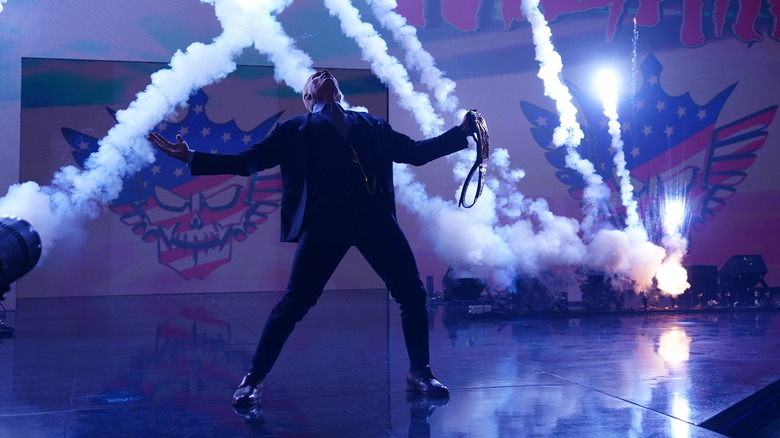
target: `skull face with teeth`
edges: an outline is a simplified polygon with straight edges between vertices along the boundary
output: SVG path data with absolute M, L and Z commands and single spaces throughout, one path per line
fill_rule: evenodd
M 154 187 L 154 194 L 143 211 L 144 225 L 143 240 L 150 242 L 157 241 L 159 262 L 170 267 L 186 278 L 204 278 L 216 269 L 230 261 L 233 244 L 244 240 L 278 208 L 280 194 L 278 178 L 266 178 L 227 176 L 196 177 L 189 182 L 171 189 L 158 185 Z
M 196 278 L 204 279 L 221 266 L 230 262 L 234 243 L 244 241 L 278 209 L 281 199 L 281 176 L 278 172 L 257 174 L 248 177 L 228 175 L 192 177 L 184 163 L 159 155 L 155 162 L 124 181 L 124 187 L 119 197 L 109 207 L 132 232 L 148 243 L 157 243 L 159 262 L 171 268 L 186 279 Z M 275 114 L 250 131 L 241 131 L 234 121 L 218 124 L 208 119 L 204 110 L 208 97 L 203 91 L 199 91 L 189 99 L 187 113 L 179 122 L 161 122 L 154 130 L 164 133 L 176 133 L 188 136 L 189 144 L 193 149 L 236 153 L 265 137 L 282 113 Z M 98 139 L 66 128 L 62 133 L 74 149 L 73 156 L 80 165 L 98 148 Z

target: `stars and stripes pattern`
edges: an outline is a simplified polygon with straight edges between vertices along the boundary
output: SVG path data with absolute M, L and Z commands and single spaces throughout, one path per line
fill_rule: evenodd
M 185 164 L 156 151 L 156 161 L 125 180 L 121 195 L 108 206 L 132 232 L 148 243 L 158 242 L 159 262 L 171 267 L 185 278 L 205 278 L 217 268 L 229 262 L 233 242 L 246 240 L 279 207 L 281 199 L 281 176 L 278 170 L 245 177 L 226 175 L 192 177 Z M 180 133 L 192 149 L 208 152 L 237 153 L 264 138 L 283 113 L 277 112 L 250 131 L 242 131 L 233 120 L 225 123 L 213 123 L 204 110 L 209 97 L 201 90 L 197 90 L 188 101 L 187 112 L 180 121 L 161 121 L 154 129 L 172 140 Z M 62 134 L 73 149 L 72 154 L 77 164 L 82 167 L 88 156 L 98 148 L 98 138 L 83 134 L 69 128 L 62 128 Z M 116 111 L 106 108 L 113 118 Z
M 722 109 L 737 86 L 733 83 L 705 104 L 697 104 L 688 92 L 673 97 L 664 91 L 660 79 L 663 67 L 652 54 L 641 64 L 642 84 L 636 94 L 622 97 L 618 111 L 627 169 L 630 173 L 637 200 L 642 207 L 646 227 L 651 230 L 657 225 L 652 217 L 664 196 L 685 196 L 690 209 L 690 224 L 696 229 L 701 229 L 713 218 L 717 207 L 722 208 L 744 178 L 756 158 L 756 151 L 762 147 L 767 137 L 767 128 L 776 114 L 777 106 L 769 107 L 723 126 L 716 127 Z M 599 96 L 590 94 L 574 85 L 568 84 L 581 112 L 579 116 L 585 137 L 578 149 L 582 157 L 593 162 L 598 172 L 613 191 L 618 187 L 613 159 L 614 151 Z M 557 114 L 523 100 L 521 109 L 532 126 L 531 131 L 535 140 L 545 151 L 545 157 L 556 169 L 556 177 L 565 184 L 573 197 L 581 199 L 585 184 L 580 174 L 565 165 L 566 150 L 552 145 L 552 133 L 558 122 Z M 623 210 L 621 206 L 610 205 L 611 214 L 620 216 Z

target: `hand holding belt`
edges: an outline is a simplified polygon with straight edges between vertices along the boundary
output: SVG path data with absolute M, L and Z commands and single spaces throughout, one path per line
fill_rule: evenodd
M 463 185 L 459 202 L 459 207 L 469 208 L 473 206 L 481 195 L 484 185 L 490 149 L 489 144 L 489 135 L 486 123 L 482 115 L 475 110 L 470 110 L 466 116 L 471 126 L 476 144 L 476 159 Z M 466 203 L 466 194 L 469 186 L 474 175 L 477 170 L 479 171 L 478 175 L 477 188 L 473 201 L 469 204 Z

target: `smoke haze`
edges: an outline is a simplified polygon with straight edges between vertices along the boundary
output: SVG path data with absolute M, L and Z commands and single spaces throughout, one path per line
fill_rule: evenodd
M 397 201 L 418 216 L 423 231 L 438 256 L 463 275 L 492 276 L 499 281 L 511 282 L 515 275 L 539 276 L 551 268 L 587 266 L 625 280 L 638 290 L 650 288 L 657 273 L 663 273 L 662 290 L 682 292 L 679 276 L 686 241 L 673 231 L 665 239 L 665 249 L 651 243 L 638 216 L 623 153 L 616 108 L 609 124 L 616 152 L 614 157 L 620 178 L 621 199 L 629 214 L 625 230 L 606 228 L 598 220 L 599 208 L 607 202 L 610 192 L 590 162 L 582 158 L 576 150 L 584 136 L 568 89 L 561 80 L 563 62 L 550 40 L 552 34 L 535 0 L 522 2 L 522 9 L 531 24 L 539 71 L 546 93 L 555 103 L 560 119 L 553 136 L 554 145 L 567 148 L 566 165 L 580 173 L 587 183 L 583 197 L 584 222 L 552 214 L 545 200 L 527 198 L 517 189 L 526 172 L 511 167 L 509 152 L 501 147 L 492 149 L 488 178 L 482 196 L 472 209 L 458 209 L 454 200 L 429 195 L 408 166 L 395 165 Z M 300 93 L 307 78 L 314 72 L 312 58 L 300 50 L 275 17 L 293 0 L 264 1 L 232 0 L 201 0 L 212 5 L 224 31 L 209 44 L 195 43 L 173 55 L 169 68 L 154 73 L 149 84 L 126 109 L 116 113 L 117 122 L 81 170 L 71 166 L 59 169 L 51 185 L 43 188 L 32 182 L 12 186 L 0 202 L 0 213 L 26 218 L 40 233 L 45 254 L 75 226 L 98 215 L 102 205 L 116 198 L 121 190 L 123 178 L 152 163 L 156 155 L 146 139 L 147 133 L 187 101 L 193 91 L 222 79 L 236 69 L 235 58 L 250 45 L 274 63 L 276 79 Z M 387 45 L 371 24 L 363 21 L 357 9 L 347 0 L 323 0 L 330 14 L 339 20 L 343 33 L 355 40 L 375 75 L 398 97 L 399 105 L 411 112 L 426 138 L 444 130 L 444 118 L 436 112 L 428 94 L 416 91 L 405 66 L 389 54 Z M 394 0 L 369 0 L 373 13 L 406 52 L 406 65 L 420 73 L 421 81 L 434 96 L 438 109 L 458 120 L 466 110 L 459 109 L 454 82 L 443 75 L 404 18 L 392 10 L 396 5 Z M 474 151 L 465 151 L 452 156 L 453 178 L 460 185 L 470 168 Z M 452 190 L 456 200 L 459 187 Z

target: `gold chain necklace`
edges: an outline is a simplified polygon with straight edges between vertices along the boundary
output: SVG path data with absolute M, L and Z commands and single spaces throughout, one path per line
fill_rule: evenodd
M 372 174 L 372 181 L 369 185 L 369 180 L 361 161 L 356 150 L 354 146 L 350 143 L 349 145 L 353 152 L 353 162 L 358 165 L 361 172 L 362 173 L 367 191 L 370 196 L 374 195 L 376 187 L 376 178 L 374 174 Z

